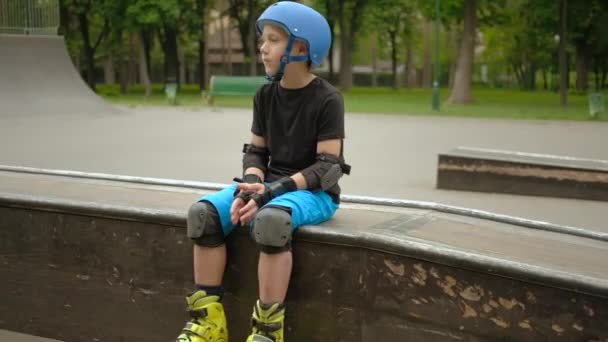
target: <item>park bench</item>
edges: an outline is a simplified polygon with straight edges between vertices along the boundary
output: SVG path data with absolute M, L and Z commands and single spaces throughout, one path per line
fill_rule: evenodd
M 214 97 L 219 96 L 254 96 L 259 87 L 268 82 L 267 79 L 261 76 L 217 76 L 213 75 L 210 79 L 208 92 L 204 96 L 209 105 L 214 105 Z

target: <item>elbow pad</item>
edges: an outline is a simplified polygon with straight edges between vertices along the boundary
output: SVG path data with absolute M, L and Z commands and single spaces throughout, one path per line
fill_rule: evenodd
M 270 157 L 270 151 L 266 148 L 258 147 L 252 144 L 245 144 L 243 148 L 243 174 L 249 167 L 254 167 L 260 169 L 264 173 L 266 173 Z
M 306 181 L 308 189 L 313 190 L 321 190 L 325 191 L 336 185 L 343 174 L 350 174 L 350 166 L 342 162 L 340 158 L 331 154 L 322 153 L 317 155 L 317 161 L 312 165 L 301 172 Z

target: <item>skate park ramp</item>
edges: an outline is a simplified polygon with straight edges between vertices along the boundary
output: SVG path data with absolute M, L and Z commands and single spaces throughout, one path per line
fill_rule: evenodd
M 62 341 L 44 338 L 35 336 L 22 334 L 0 329 L 0 341 L 13 342 L 60 342 Z
M 601 232 L 589 236 L 529 223 L 514 224 L 488 216 L 482 218 L 462 212 L 457 215 L 438 208 L 414 208 L 387 202 L 366 203 L 348 198 L 333 219 L 321 225 L 303 227 L 294 235 L 294 270 L 287 298 L 286 332 L 288 341 L 605 341 L 608 337 L 608 236 Z M 4 168 L 0 173 L 0 266 L 0 290 L 4 295 L 0 309 L 0 328 L 67 341 L 171 341 L 186 321 L 183 297 L 192 287 L 192 244 L 186 236 L 186 209 L 201 196 L 225 185 L 181 181 L 59 171 Z M 249 331 L 251 307 L 257 297 L 257 249 L 246 228 L 240 227 L 227 240 L 229 253 L 225 279 L 225 301 L 231 340 L 244 340 Z
M 0 34 L 0 116 L 5 116 L 60 115 L 94 115 L 119 113 L 119 110 L 106 103 L 89 88 L 77 72 L 67 51 L 63 37 L 46 35 L 22 35 Z

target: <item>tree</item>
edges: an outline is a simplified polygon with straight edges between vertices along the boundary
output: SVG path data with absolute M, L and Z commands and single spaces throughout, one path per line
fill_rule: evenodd
M 371 10 L 371 15 L 372 25 L 376 28 L 376 32 L 379 32 L 379 41 L 388 43 L 388 47 L 390 51 L 392 78 L 392 85 L 394 89 L 398 88 L 397 66 L 398 62 L 398 52 L 403 44 L 411 38 L 413 32 L 412 28 L 415 14 L 412 2 L 408 0 L 377 0 Z M 387 44 L 380 44 L 381 46 Z
M 334 80 L 334 52 L 336 41 L 338 39 L 339 49 L 339 68 L 338 83 L 343 90 L 347 90 L 351 88 L 353 84 L 352 63 L 353 53 L 357 46 L 357 41 L 358 35 L 364 28 L 368 22 L 369 16 L 367 11 L 368 5 L 373 4 L 372 0 L 314 0 L 315 6 L 324 15 L 328 22 L 332 39 L 328 55 L 329 69 L 329 79 Z
M 566 46 L 567 38 L 566 34 L 567 30 L 567 0 L 560 0 L 560 31 L 559 39 L 560 37 L 559 46 L 559 61 L 560 83 L 560 103 L 563 107 L 567 105 L 568 85 L 568 70 L 566 58 Z
M 353 86 L 352 60 L 352 53 L 356 46 L 356 38 L 357 34 L 362 27 L 364 20 L 365 7 L 371 2 L 368 0 L 337 0 L 336 15 L 338 22 L 340 34 L 340 64 L 339 83 L 342 90 L 347 91 Z
M 334 66 L 334 53 L 335 33 L 337 5 L 337 0 L 315 0 L 314 4 L 316 9 L 325 16 L 328 23 L 330 29 L 331 43 L 329 48 L 328 57 L 328 70 L 329 68 L 328 78 L 332 83 L 335 77 Z
M 201 91 L 205 88 L 206 84 L 206 76 L 207 62 L 206 58 L 207 52 L 206 40 L 207 36 L 206 27 L 208 24 L 207 16 L 208 18 L 208 0 L 196 0 L 196 13 L 198 13 L 198 18 L 201 20 L 198 22 L 199 32 L 199 36 L 198 43 L 199 47 L 198 51 L 199 77 L 199 87 Z
M 592 62 L 595 75 L 595 92 L 607 87 L 608 75 L 608 26 L 604 24 L 608 21 L 608 2 L 603 2 L 600 6 L 599 16 L 594 22 L 594 26 L 593 30 L 596 40 L 592 50 Z
M 454 104 L 466 104 L 472 102 L 471 91 L 475 43 L 477 24 L 477 0 L 465 0 L 464 13 L 464 26 L 454 81 L 454 84 L 447 102 Z
M 471 93 L 472 79 L 476 37 L 478 26 L 488 26 L 495 25 L 505 22 L 505 17 L 502 11 L 505 5 L 505 0 L 460 0 L 462 5 L 463 13 L 463 30 L 454 78 L 454 82 L 448 102 L 454 104 L 467 104 L 473 101 Z M 459 3 L 454 1 L 451 4 L 455 9 Z
M 76 22 L 82 39 L 82 47 L 85 60 L 86 72 L 86 82 L 92 90 L 96 90 L 95 63 L 95 54 L 97 49 L 103 40 L 109 33 L 109 24 L 108 13 L 104 11 L 106 8 L 106 0 L 100 0 L 96 1 L 88 0 L 62 0 L 60 3 L 62 13 Z M 95 38 L 94 33 L 97 33 Z
M 502 72 L 509 70 L 514 74 L 521 89 L 526 90 L 534 90 L 536 86 L 536 80 L 537 70 L 542 72 L 545 89 L 548 88 L 547 72 L 552 73 L 552 59 L 557 50 L 555 39 L 555 27 L 559 24 L 555 14 L 557 6 L 553 0 L 510 0 L 505 8 L 505 15 L 507 19 L 502 25 L 488 28 L 484 31 L 484 39 L 486 46 L 483 57 L 495 70 L 503 66 Z
M 180 12 L 178 5 L 177 0 L 131 0 L 126 10 L 126 14 L 127 22 L 126 26 L 133 36 L 137 47 L 139 64 L 140 75 L 146 89 L 146 96 L 149 96 L 151 89 L 148 72 L 149 56 L 149 45 L 147 49 L 145 42 L 150 39 L 151 32 L 160 32 L 164 29 L 164 36 L 160 34 L 165 56 L 165 80 L 179 82 L 178 74 L 177 43 L 177 22 Z
M 249 71 L 250 75 L 255 75 L 257 67 L 257 57 L 256 36 L 257 34 L 255 26 L 255 22 L 265 8 L 270 5 L 271 1 L 265 0 L 229 0 L 229 13 L 231 18 L 235 20 L 240 34 L 242 46 L 242 51 L 244 55 L 245 62 L 249 64 Z
M 605 32 L 605 20 L 605 15 L 607 8 L 606 1 L 598 0 L 582 0 L 574 2 L 567 3 L 567 16 L 569 40 L 573 45 L 575 49 L 576 59 L 576 89 L 581 92 L 586 91 L 589 85 L 588 75 L 591 70 L 591 65 L 595 50 L 599 47 L 602 36 Z

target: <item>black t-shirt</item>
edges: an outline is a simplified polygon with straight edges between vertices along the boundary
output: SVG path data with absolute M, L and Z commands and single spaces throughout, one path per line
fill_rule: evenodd
M 273 181 L 286 176 L 290 176 L 310 166 L 316 162 L 317 142 L 332 139 L 344 139 L 344 108 L 342 96 L 336 88 L 320 77 L 317 77 L 304 87 L 299 89 L 283 89 L 278 82 L 272 82 L 264 85 L 259 89 L 254 98 L 253 122 L 251 130 L 253 134 L 264 137 L 271 156 L 267 174 L 266 181 Z M 336 186 L 328 191 L 335 199 L 339 198 L 340 188 Z

